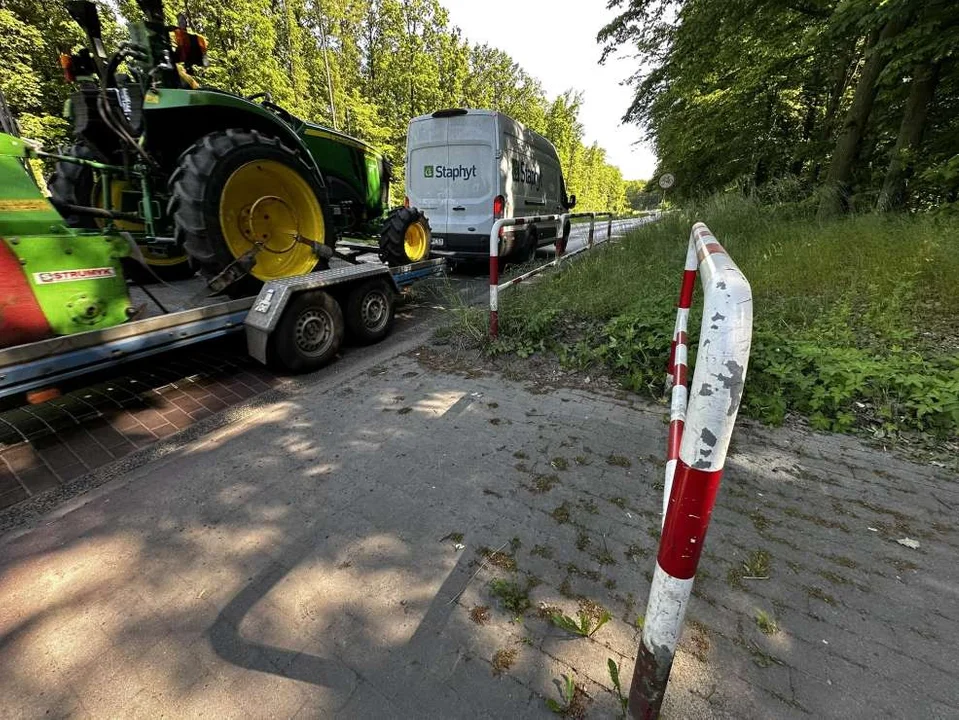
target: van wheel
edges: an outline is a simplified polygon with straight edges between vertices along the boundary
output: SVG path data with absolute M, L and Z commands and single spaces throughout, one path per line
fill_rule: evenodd
M 391 331 L 395 315 L 395 305 L 393 289 L 384 280 L 374 279 L 358 286 L 350 291 L 347 297 L 345 319 L 347 328 L 352 339 L 361 344 L 371 344 L 381 340 Z
M 415 208 L 400 207 L 392 211 L 383 226 L 380 239 L 380 258 L 391 266 L 402 265 L 421 261 L 429 257 L 431 242 L 431 230 L 428 219 L 421 211 Z
M 308 372 L 322 367 L 336 355 L 343 340 L 345 325 L 342 311 L 335 299 L 325 292 L 318 290 L 299 293 L 289 303 L 273 334 L 270 364 L 280 370 L 297 373 Z
M 524 263 L 530 263 L 535 260 L 537 245 L 537 233 L 535 227 L 530 226 L 528 229 L 524 239 L 523 247 L 519 255 L 519 262 Z

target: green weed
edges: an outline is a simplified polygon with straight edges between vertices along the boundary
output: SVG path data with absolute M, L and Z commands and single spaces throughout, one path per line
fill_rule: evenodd
M 513 582 L 497 578 L 490 581 L 489 585 L 491 593 L 500 600 L 500 602 L 504 609 L 516 615 L 521 615 L 532 606 L 528 595 L 529 589 L 521 587 Z
M 774 618 L 763 610 L 757 610 L 755 617 L 755 621 L 761 632 L 767 635 L 773 635 L 779 631 L 778 625 Z
M 753 551 L 743 563 L 744 578 L 753 579 L 765 579 L 769 577 L 771 566 L 771 557 L 767 551 L 761 549 Z
M 627 718 L 628 697 L 622 690 L 620 679 L 619 666 L 612 658 L 608 658 L 607 661 L 608 672 L 619 704 L 621 718 Z
M 583 693 L 576 684 L 572 676 L 564 674 L 561 681 L 557 680 L 556 683 L 560 694 L 561 702 L 557 702 L 554 698 L 546 698 L 546 705 L 553 713 L 567 717 L 583 717 L 583 711 L 582 707 L 583 703 L 582 698 Z
M 591 637 L 604 625 L 611 619 L 611 615 L 608 611 L 604 610 L 597 617 L 581 608 L 577 613 L 577 618 L 575 619 L 567 615 L 559 613 L 554 614 L 550 618 L 554 625 L 572 634 L 584 637 Z

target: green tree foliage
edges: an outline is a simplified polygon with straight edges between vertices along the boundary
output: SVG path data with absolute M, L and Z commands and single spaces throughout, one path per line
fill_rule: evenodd
M 804 194 L 826 217 L 851 208 L 920 208 L 956 202 L 959 191 L 956 174 L 959 135 L 954 132 L 959 112 L 959 6 L 951 0 L 613 0 L 622 13 L 598 34 L 606 56 L 622 48 L 638 51 L 639 68 L 631 80 L 636 92 L 625 119 L 648 127 L 656 143 L 661 170 L 676 174 L 678 195 L 690 197 L 733 187 L 763 193 L 787 186 L 792 197 Z
M 550 101 L 540 84 L 506 53 L 488 45 L 471 44 L 455 26 L 439 0 L 212 0 L 184 3 L 167 1 L 166 16 L 171 25 L 186 7 L 191 29 L 208 37 L 209 67 L 195 71 L 197 79 L 203 84 L 245 95 L 268 92 L 274 101 L 301 116 L 361 138 L 386 152 L 397 165 L 397 180 L 402 183 L 407 123 L 412 117 L 450 106 L 498 109 L 551 139 L 559 152 L 569 192 L 578 195 L 578 210 L 623 210 L 627 207 L 624 182 L 618 169 L 609 164 L 601 147 L 587 145 L 578 116 L 582 98 L 571 90 Z M 81 42 L 83 34 L 67 15 L 63 3 L 44 0 L 0 0 L 0 88 L 28 136 L 55 143 L 67 138 L 69 129 L 59 115 L 70 89 L 63 81 L 56 57 Z M 99 0 L 108 46 L 114 47 L 125 21 L 138 16 L 135 0 Z

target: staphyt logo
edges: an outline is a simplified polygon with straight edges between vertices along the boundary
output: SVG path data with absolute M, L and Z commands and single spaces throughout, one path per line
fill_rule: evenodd
M 424 178 L 438 178 L 454 180 L 469 180 L 477 176 L 477 169 L 475 165 L 469 166 L 460 165 L 455 167 L 440 165 L 424 165 Z
M 543 174 L 537 169 L 527 164 L 523 161 L 515 160 L 511 160 L 511 174 L 513 182 L 520 182 L 525 184 L 534 186 L 538 188 Z

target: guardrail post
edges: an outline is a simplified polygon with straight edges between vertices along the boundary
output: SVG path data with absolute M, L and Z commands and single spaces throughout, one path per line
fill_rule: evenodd
M 557 258 L 561 257 L 564 251 L 565 251 L 566 241 L 563 236 L 563 231 L 565 226 L 565 222 L 570 218 L 570 213 L 560 214 L 559 226 L 557 231 L 556 240 L 554 244 L 555 255 Z
M 499 235 L 505 219 L 495 221 L 490 233 L 489 286 L 490 303 L 489 332 L 490 337 L 494 339 L 498 338 L 498 295 L 499 273 Z
M 595 213 L 590 213 L 590 225 L 588 235 L 588 239 L 587 248 L 592 249 L 594 242 Z
M 611 240 L 612 227 L 613 223 L 613 214 L 609 212 L 609 219 L 607 225 L 607 241 Z
M 667 464 L 666 510 L 641 640 L 629 694 L 628 710 L 633 718 L 648 720 L 659 715 L 703 544 L 722 475 L 727 450 L 741 398 L 750 349 L 752 326 L 752 296 L 748 281 L 705 225 L 698 222 L 691 231 L 670 364 L 674 391 L 673 422 L 677 408 L 684 412 L 685 421 L 676 432 L 671 421 L 668 447 L 680 446 L 672 477 Z M 678 399 L 685 397 L 686 353 L 685 324 L 694 283 L 687 282 L 691 272 L 694 280 L 697 268 L 704 288 L 704 307 L 699 346 L 689 402 L 680 409 Z M 675 388 L 681 384 L 684 391 L 677 396 Z
M 688 398 L 687 382 L 688 378 L 688 318 L 694 291 L 699 263 L 694 244 L 690 242 L 687 249 L 687 255 L 681 285 L 667 371 L 667 382 L 670 389 L 670 418 L 667 447 L 663 505 L 661 522 L 664 524 L 676 466 L 678 462 L 685 421 Z

